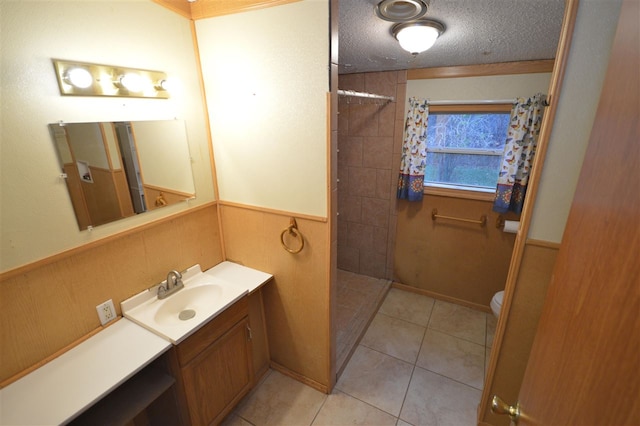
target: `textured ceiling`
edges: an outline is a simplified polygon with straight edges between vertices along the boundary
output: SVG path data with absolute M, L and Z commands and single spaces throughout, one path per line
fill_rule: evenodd
M 447 28 L 432 48 L 414 57 L 401 48 L 391 33 L 394 23 L 379 19 L 374 9 L 379 0 L 339 0 L 339 73 L 347 73 L 381 71 L 418 68 L 467 65 L 555 58 L 564 9 L 564 0 L 431 0 L 427 14 L 423 17 L 439 21 Z

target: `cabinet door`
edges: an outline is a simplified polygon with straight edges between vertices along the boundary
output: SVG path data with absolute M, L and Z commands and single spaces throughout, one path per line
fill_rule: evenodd
M 221 337 L 210 345 L 205 350 L 182 369 L 184 387 L 188 403 L 190 417 L 193 425 L 201 425 L 218 424 L 222 419 L 250 389 L 252 381 L 252 369 L 247 332 L 248 321 L 246 317 Z

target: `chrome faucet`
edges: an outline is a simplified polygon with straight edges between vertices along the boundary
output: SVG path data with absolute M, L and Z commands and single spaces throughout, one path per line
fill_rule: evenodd
M 157 295 L 158 299 L 163 299 L 183 288 L 184 286 L 181 273 L 175 270 L 172 270 L 167 274 L 166 283 L 164 282 L 160 284 Z

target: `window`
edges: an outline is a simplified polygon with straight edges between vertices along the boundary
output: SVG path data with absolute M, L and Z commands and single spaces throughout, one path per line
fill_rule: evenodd
M 487 192 L 495 192 L 508 126 L 511 108 L 510 104 L 498 105 L 470 105 L 430 106 L 429 111 L 427 142 L 427 163 L 425 173 L 425 186 L 431 186 Z

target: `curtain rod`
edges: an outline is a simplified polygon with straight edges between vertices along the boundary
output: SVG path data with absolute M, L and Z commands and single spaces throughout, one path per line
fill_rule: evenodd
M 338 89 L 338 95 L 345 96 L 360 97 L 365 98 L 376 99 L 380 99 L 387 100 L 392 102 L 395 101 L 395 98 L 391 96 L 380 95 L 363 92 L 359 92 L 351 90 L 346 90 Z
M 469 105 L 482 105 L 505 104 L 512 104 L 518 101 L 514 98 L 510 99 L 494 100 L 435 100 L 433 101 L 429 100 L 426 102 L 430 105 L 456 105 L 460 104 Z
M 510 99 L 483 100 L 438 100 L 430 101 L 432 100 L 427 100 L 428 105 L 440 106 L 451 105 L 483 105 L 506 104 L 514 104 L 518 102 L 518 98 L 514 98 Z M 543 103 L 544 106 L 549 106 L 549 99 L 546 99 Z

